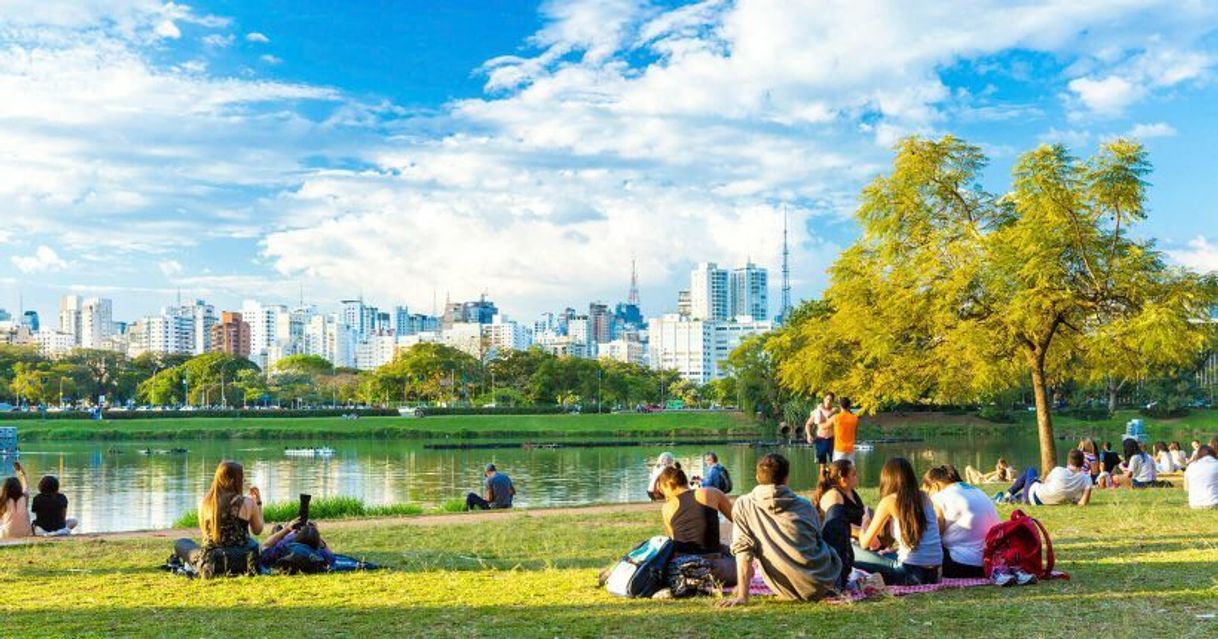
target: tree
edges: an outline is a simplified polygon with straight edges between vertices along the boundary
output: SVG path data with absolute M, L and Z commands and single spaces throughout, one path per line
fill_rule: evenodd
M 1030 376 L 1035 401 L 1042 465 L 1046 471 L 1057 463 L 1050 405 L 1051 385 L 1086 376 L 1076 364 L 1099 359 L 1111 331 L 1119 331 L 1140 359 L 1155 358 L 1154 351 L 1190 351 L 1207 340 L 1212 326 L 1198 321 L 1216 300 L 1214 280 L 1168 268 L 1151 242 L 1131 239 L 1129 226 L 1145 218 L 1145 178 L 1150 168 L 1141 145 L 1125 140 L 1109 141 L 1090 161 L 1079 161 L 1062 146 L 1043 146 L 1023 155 L 1015 165 L 1012 191 L 999 198 L 984 191 L 978 179 L 987 160 L 978 148 L 950 136 L 937 141 L 909 137 L 898 145 L 892 173 L 877 178 L 864 189 L 856 216 L 863 236 L 841 255 L 830 271 L 831 283 L 824 298 L 830 309 L 800 325 L 798 350 L 779 367 L 784 383 L 803 391 L 829 387 L 854 397 L 868 411 L 892 402 L 973 402 L 1011 388 Z
M 79 368 L 87 384 L 91 398 L 96 402 L 102 395 L 114 398 L 121 382 L 129 367 L 129 361 L 125 354 L 109 350 L 80 348 L 72 351 L 64 357 L 63 361 Z
M 301 354 L 284 357 L 275 362 L 273 369 L 273 373 L 291 373 L 304 374 L 313 378 L 323 375 L 328 375 L 334 373 L 334 366 L 323 357 L 316 355 L 308 355 Z

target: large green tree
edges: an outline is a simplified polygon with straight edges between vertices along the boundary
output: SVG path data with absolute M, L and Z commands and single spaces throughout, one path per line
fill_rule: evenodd
M 1012 189 L 1000 197 L 983 190 L 979 175 L 987 160 L 979 148 L 949 136 L 937 141 L 911 137 L 899 143 L 892 171 L 865 187 L 856 217 L 863 234 L 830 268 L 831 283 L 824 300 L 831 309 L 801 324 L 798 350 L 781 364 L 780 376 L 788 385 L 807 392 L 828 387 L 853 396 L 869 411 L 891 402 L 967 402 L 982 399 L 1030 379 L 1036 407 L 1042 466 L 1048 470 L 1057 463 L 1049 393 L 1054 384 L 1092 375 L 1077 364 L 1100 361 L 1115 330 L 1141 362 L 1167 353 L 1192 358 L 1206 344 L 1213 327 L 1201 321 L 1216 298 L 1213 279 L 1169 268 L 1151 242 L 1134 238 L 1129 228 L 1145 218 L 1145 177 L 1151 169 L 1142 146 L 1123 139 L 1107 142 L 1091 160 L 1078 160 L 1061 145 L 1043 146 L 1024 154 L 1014 166 Z

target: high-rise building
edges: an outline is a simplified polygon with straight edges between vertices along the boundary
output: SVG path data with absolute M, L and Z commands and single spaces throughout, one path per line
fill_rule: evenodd
M 89 298 L 81 301 L 79 315 L 79 330 L 77 342 L 80 346 L 87 348 L 102 348 L 105 343 L 114 333 L 114 325 L 112 315 L 112 301 L 104 298 Z
M 675 314 L 671 314 L 649 320 L 650 352 L 650 364 L 654 369 L 674 369 L 685 379 L 698 384 L 703 384 L 724 377 L 727 373 L 725 363 L 729 355 L 746 336 L 763 333 L 772 329 L 773 325 L 770 321 L 722 321 L 685 318 Z
M 221 315 L 220 321 L 211 327 L 210 346 L 211 351 L 249 358 L 251 351 L 251 345 L 250 326 L 242 317 L 241 313 L 236 312 L 224 311 Z
M 695 319 L 722 320 L 729 318 L 729 299 L 728 272 L 724 269 L 719 268 L 716 263 L 706 262 L 697 265 L 691 273 L 690 304 L 690 316 Z
M 354 332 L 339 315 L 315 315 L 310 317 L 304 329 L 303 354 L 320 356 L 335 366 L 349 368 L 355 366 L 356 342 Z
M 411 334 L 410 325 L 410 315 L 407 306 L 394 306 L 393 315 L 393 324 L 392 328 L 397 335 L 406 335 Z
M 244 320 L 249 324 L 251 341 L 250 359 L 264 370 L 268 370 L 277 360 L 287 355 L 294 354 L 291 336 L 291 315 L 285 305 L 264 305 L 254 301 L 247 300 L 243 304 L 241 313 Z
M 690 317 L 692 312 L 691 294 L 689 290 L 680 290 L 677 294 L 677 314 L 682 317 Z
M 354 333 L 359 338 L 371 334 L 377 329 L 376 325 L 379 311 L 376 307 L 366 305 L 362 298 L 354 300 L 343 300 L 341 317 L 344 322 Z
M 192 341 L 190 353 L 196 355 L 209 352 L 211 343 L 211 330 L 217 321 L 214 307 L 202 300 L 196 300 L 193 304 L 183 305 L 177 309 L 177 313 L 181 316 L 188 319 L 193 326 L 192 331 Z
M 12 320 L 12 316 L 9 312 L 2 308 L 0 308 L 0 322 L 8 322 Z
M 444 314 L 442 318 L 442 329 L 447 330 L 457 323 L 489 324 L 493 322 L 498 310 L 493 302 L 489 301 L 483 296 L 478 301 L 456 302 L 450 302 L 446 304 Z
M 33 310 L 23 311 L 21 320 L 22 324 L 28 327 L 31 332 L 39 332 L 40 328 L 40 320 L 38 312 Z
M 749 261 L 743 266 L 735 268 L 730 275 L 730 286 L 729 317 L 737 317 L 748 316 L 756 320 L 764 320 L 768 318 L 768 281 L 767 270 L 754 264 Z
M 481 324 L 483 341 L 491 349 L 490 357 L 497 357 L 507 351 L 516 350 L 527 350 L 532 343 L 532 334 L 528 327 L 501 316 L 492 324 Z
M 607 304 L 599 302 L 594 302 L 589 305 L 589 312 L 588 314 L 590 335 L 589 336 L 590 343 L 604 343 L 609 342 L 612 338 L 612 325 L 613 317 L 610 312 Z
M 83 301 L 79 295 L 66 295 L 61 298 L 59 305 L 59 332 L 72 336 L 73 345 L 80 345 L 82 329 L 81 324 L 81 316 Z

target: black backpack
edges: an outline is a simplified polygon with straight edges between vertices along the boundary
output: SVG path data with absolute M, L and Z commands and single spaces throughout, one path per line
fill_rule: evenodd
M 723 479 L 723 485 L 722 492 L 726 493 L 730 493 L 733 489 L 733 485 L 731 477 L 726 467 L 722 467 L 721 471 Z
M 212 547 L 204 549 L 197 561 L 196 569 L 200 577 L 207 579 L 228 576 L 240 576 L 244 575 L 253 576 L 259 574 L 259 548 L 252 544 L 247 546 L 235 547 Z
M 609 574 L 605 584 L 608 591 L 613 594 L 625 597 L 650 597 L 666 585 L 666 568 L 673 554 L 673 543 L 670 538 L 663 536 L 656 536 L 640 543 L 619 561 Z

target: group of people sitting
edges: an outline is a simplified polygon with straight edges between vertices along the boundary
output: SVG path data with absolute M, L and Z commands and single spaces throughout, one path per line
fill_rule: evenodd
M 854 567 L 880 575 L 886 584 L 912 585 L 937 583 L 941 577 L 974 577 L 983 575 L 982 558 L 985 535 L 1000 520 L 994 504 L 983 491 L 963 482 L 956 469 L 947 465 L 929 469 L 919 482 L 909 461 L 900 457 L 889 459 L 881 471 L 879 500 L 873 511 L 858 495 L 858 472 L 852 460 L 842 458 L 825 465 L 814 499 L 808 500 L 789 487 L 790 463 L 782 454 L 772 453 L 762 457 L 755 468 L 756 488 L 732 502 L 721 489 L 705 486 L 693 487 L 678 462 L 660 469 L 655 486 L 664 499 L 661 511 L 665 533 L 673 540 L 675 556 L 697 555 L 710 561 L 715 579 L 726 586 L 736 585 L 736 596 L 720 603 L 726 606 L 746 603 L 755 560 L 762 570 L 762 577 L 773 592 L 787 599 L 812 600 L 843 590 Z M 720 539 L 719 514 L 734 524 L 730 547 Z
M 28 482 L 25 470 L 19 461 L 13 461 L 14 476 L 6 477 L 0 485 L 0 540 L 15 539 L 33 536 L 57 536 L 69 534 L 77 525 L 77 519 L 67 517 L 68 500 L 59 490 L 59 479 L 52 475 L 43 475 L 38 484 L 38 493 L 30 499 Z
M 255 485 L 245 489 L 243 465 L 234 461 L 222 461 L 217 468 L 209 488 L 199 505 L 198 516 L 202 537 L 202 545 L 187 537 L 174 542 L 174 553 L 182 563 L 192 567 L 205 576 L 251 574 L 275 568 L 281 560 L 301 547 L 323 569 L 334 563 L 335 556 L 326 545 L 314 523 L 297 519 L 278 528 L 260 545 L 255 538 L 266 528 L 261 493 Z

